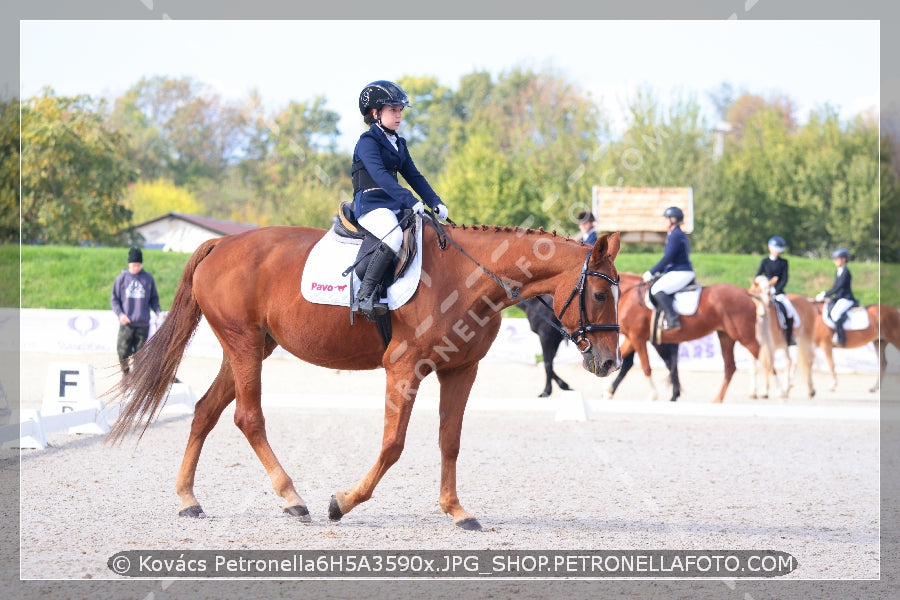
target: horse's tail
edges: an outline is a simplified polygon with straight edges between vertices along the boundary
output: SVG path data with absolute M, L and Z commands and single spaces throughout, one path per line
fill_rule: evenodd
M 205 241 L 192 255 L 185 266 L 180 283 L 171 307 L 163 324 L 134 356 L 134 363 L 127 375 L 107 392 L 107 396 L 122 398 L 124 403 L 117 420 L 106 438 L 114 443 L 120 441 L 127 433 L 137 430 L 143 422 L 140 432 L 141 437 L 160 409 L 164 399 L 174 379 L 186 348 L 199 324 L 202 314 L 193 294 L 193 276 L 198 265 L 212 250 L 221 238 Z

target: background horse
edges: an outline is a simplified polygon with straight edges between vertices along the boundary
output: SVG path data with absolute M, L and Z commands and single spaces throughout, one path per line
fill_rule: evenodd
M 846 336 L 846 348 L 855 348 L 863 346 L 869 343 L 874 343 L 875 349 L 879 357 L 879 373 L 873 386 L 868 390 L 873 393 L 879 390 L 881 379 L 884 375 L 887 362 L 885 350 L 887 344 L 891 344 L 900 349 L 900 311 L 896 308 L 880 304 L 866 305 L 865 309 L 869 317 L 869 325 L 866 329 L 858 330 L 845 330 Z M 837 380 L 833 357 L 833 348 L 836 344 L 833 340 L 834 330 L 824 322 L 821 312 L 826 303 L 810 300 L 817 307 L 814 337 L 814 343 L 824 353 L 832 379 L 832 384 L 828 391 L 834 391 L 837 386 Z
M 747 290 L 731 284 L 721 283 L 703 287 L 696 314 L 688 316 L 681 316 L 681 330 L 663 330 L 660 342 L 665 343 L 676 343 L 697 339 L 715 331 L 719 339 L 724 366 L 724 380 L 714 402 L 722 402 L 736 368 L 734 357 L 734 346 L 736 341 L 744 345 L 755 359 L 759 354 L 759 344 L 756 339 L 756 307 Z M 650 331 L 652 311 L 646 307 L 644 300 L 648 284 L 636 275 L 622 273 L 621 279 L 621 294 L 619 302 L 619 319 L 622 333 L 628 338 L 638 354 L 645 375 L 652 384 L 646 345 L 650 337 Z
M 304 227 L 267 227 L 204 242 L 189 258 L 166 321 L 138 353 L 135 367 L 111 392 L 128 399 L 109 435 L 115 441 L 144 422 L 143 431 L 158 413 L 189 341 L 203 315 L 224 349 L 219 374 L 196 405 L 186 450 L 176 480 L 176 492 L 181 498 L 180 515 L 196 517 L 205 516 L 194 494 L 194 478 L 202 446 L 226 406 L 235 400 L 234 420 L 259 458 L 288 514 L 309 522 L 308 508 L 269 445 L 261 403 L 261 363 L 279 345 L 306 362 L 329 368 L 354 370 L 384 368 L 386 373 L 385 414 L 382 446 L 374 465 L 358 483 L 332 496 L 327 514 L 335 521 L 369 498 L 381 478 L 400 457 L 420 380 L 434 371 L 440 384 L 438 440 L 441 454 L 440 507 L 462 529 L 481 530 L 478 520 L 461 506 L 457 495 L 456 468 L 464 410 L 481 360 L 499 331 L 502 311 L 517 298 L 549 293 L 561 309 L 559 318 L 579 346 L 586 370 L 603 377 L 619 368 L 615 258 L 621 245 L 618 234 L 605 235 L 592 247 L 542 231 L 495 227 L 442 227 L 431 221 L 433 228 L 425 227 L 422 235 L 423 279 L 411 301 L 391 312 L 393 336 L 386 349 L 375 324 L 359 319 L 351 326 L 347 307 L 311 304 L 300 294 L 300 277 L 310 251 L 326 231 Z
M 764 373 L 764 394 L 758 394 L 757 385 L 757 360 L 753 360 L 753 376 L 750 398 L 768 398 L 770 379 L 774 376 L 775 382 L 780 391 L 780 398 L 787 398 L 792 387 L 798 367 L 806 382 L 808 398 L 812 398 L 815 394 L 812 378 L 812 369 L 815 359 L 813 336 L 815 327 L 816 313 L 815 307 L 805 298 L 797 295 L 787 295 L 801 319 L 795 325 L 793 333 L 797 349 L 797 364 L 793 363 L 784 332 L 779 323 L 774 302 L 770 290 L 778 278 L 767 279 L 763 274 L 751 280 L 750 295 L 758 304 L 758 308 L 767 318 L 757 320 L 757 339 L 760 344 L 760 352 L 768 357 L 764 362 L 773 366 Z M 783 387 L 774 370 L 774 357 L 778 350 L 783 351 L 787 363 L 785 381 Z
M 570 386 L 554 371 L 553 362 L 564 337 L 559 330 L 559 322 L 552 310 L 552 297 L 544 295 L 543 299 L 549 306 L 534 299 L 521 305 L 525 312 L 531 329 L 539 338 L 542 350 L 543 362 L 546 376 L 545 385 L 538 397 L 547 397 L 551 395 L 553 381 L 563 390 L 571 390 Z M 669 379 L 672 386 L 672 394 L 671 401 L 676 401 L 681 394 L 680 384 L 677 367 L 678 357 L 678 344 L 653 344 L 669 371 Z M 611 398 L 634 363 L 634 351 L 626 337 L 620 348 L 622 359 L 622 365 L 607 390 L 606 397 Z M 657 400 L 656 388 L 651 386 L 651 400 Z

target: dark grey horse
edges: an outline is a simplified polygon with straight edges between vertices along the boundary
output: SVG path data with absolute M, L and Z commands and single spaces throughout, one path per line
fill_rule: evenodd
M 559 329 L 559 322 L 552 310 L 536 299 L 520 304 L 525 311 L 531 330 L 537 334 L 541 344 L 546 375 L 546 384 L 539 397 L 549 397 L 552 392 L 552 384 L 554 380 L 562 390 L 571 390 L 570 386 L 556 374 L 553 368 L 553 361 L 564 338 Z M 653 344 L 669 370 L 672 387 L 671 401 L 676 401 L 681 394 L 677 365 L 679 344 L 675 343 Z M 623 363 L 609 389 L 609 398 L 613 395 L 623 379 L 634 364 L 634 351 L 622 357 Z M 545 294 L 544 299 L 552 308 L 553 298 Z

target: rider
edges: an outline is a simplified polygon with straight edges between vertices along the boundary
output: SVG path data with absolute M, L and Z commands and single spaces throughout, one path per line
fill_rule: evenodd
M 762 260 L 755 276 L 763 275 L 767 278 L 777 277 L 777 281 L 770 291 L 784 319 L 786 341 L 788 345 L 795 345 L 793 334 L 794 325 L 800 322 L 799 316 L 793 305 L 784 293 L 785 286 L 788 281 L 788 261 L 780 256 L 786 248 L 785 240 L 779 236 L 773 236 L 768 241 L 769 256 Z
M 852 293 L 851 284 L 851 274 L 846 265 L 849 259 L 849 250 L 842 247 L 836 249 L 831 256 L 837 269 L 833 286 L 830 290 L 819 292 L 816 297 L 816 301 L 824 301 L 826 297 L 832 299 L 828 312 L 829 316 L 834 324 L 838 339 L 838 346 L 846 347 L 846 335 L 842 325 L 848 316 L 848 311 L 859 304 Z
M 688 238 L 681 228 L 684 218 L 683 212 L 680 208 L 673 206 L 666 209 L 663 213 L 668 229 L 663 256 L 657 264 L 643 274 L 643 280 L 650 281 L 656 274 L 663 273 L 650 288 L 650 292 L 657 305 L 664 311 L 669 329 L 677 330 L 681 328 L 679 317 L 673 306 L 673 295 L 692 282 L 695 276 L 689 256 L 690 251 Z
M 591 211 L 584 210 L 579 213 L 577 217 L 580 230 L 580 239 L 584 242 L 582 243 L 593 245 L 597 240 L 597 233 L 595 227 L 595 218 Z
M 370 320 L 387 313 L 388 307 L 381 300 L 384 274 L 396 258 L 402 243 L 402 233 L 398 225 L 398 214 L 404 209 L 410 209 L 417 214 L 424 214 L 424 204 L 407 189 L 399 184 L 397 177 L 398 172 L 440 219 L 447 220 L 448 210 L 422 174 L 417 169 L 409 153 L 405 139 L 396 133 L 402 120 L 401 111 L 410 104 L 408 96 L 402 88 L 390 81 L 378 80 L 365 85 L 359 96 L 359 108 L 369 129 L 360 136 L 353 153 L 352 178 L 354 193 L 354 214 L 360 225 L 381 240 L 372 253 L 351 309 L 364 314 Z

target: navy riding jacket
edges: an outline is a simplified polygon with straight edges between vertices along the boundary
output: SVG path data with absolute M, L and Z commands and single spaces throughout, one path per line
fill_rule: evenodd
M 668 232 L 666 239 L 663 256 L 658 263 L 651 268 L 650 272 L 655 275 L 659 273 L 664 273 L 672 271 L 693 271 L 692 263 L 689 258 L 689 241 L 686 235 L 680 227 L 675 227 Z
M 775 294 L 783 294 L 788 280 L 788 262 L 785 258 L 778 257 L 773 260 L 771 256 L 763 259 L 755 276 L 764 275 L 769 279 L 776 276 L 778 277 L 774 287 Z
M 357 218 L 377 208 L 386 208 L 397 211 L 413 207 L 418 200 L 408 189 L 400 185 L 396 177 L 396 173 L 402 175 L 404 179 L 430 208 L 435 209 L 442 201 L 416 167 L 408 151 L 406 141 L 403 137 L 397 136 L 397 150 L 377 124 L 372 124 L 369 130 L 362 134 L 356 145 L 353 155 L 354 164 L 361 161 L 366 170 L 377 186 L 357 193 L 354 204 L 355 214 Z
M 843 298 L 850 300 L 856 303 L 856 299 L 853 295 L 851 287 L 851 275 L 849 269 L 845 266 L 836 273 L 834 284 L 831 289 L 825 292 L 825 296 L 835 300 Z

